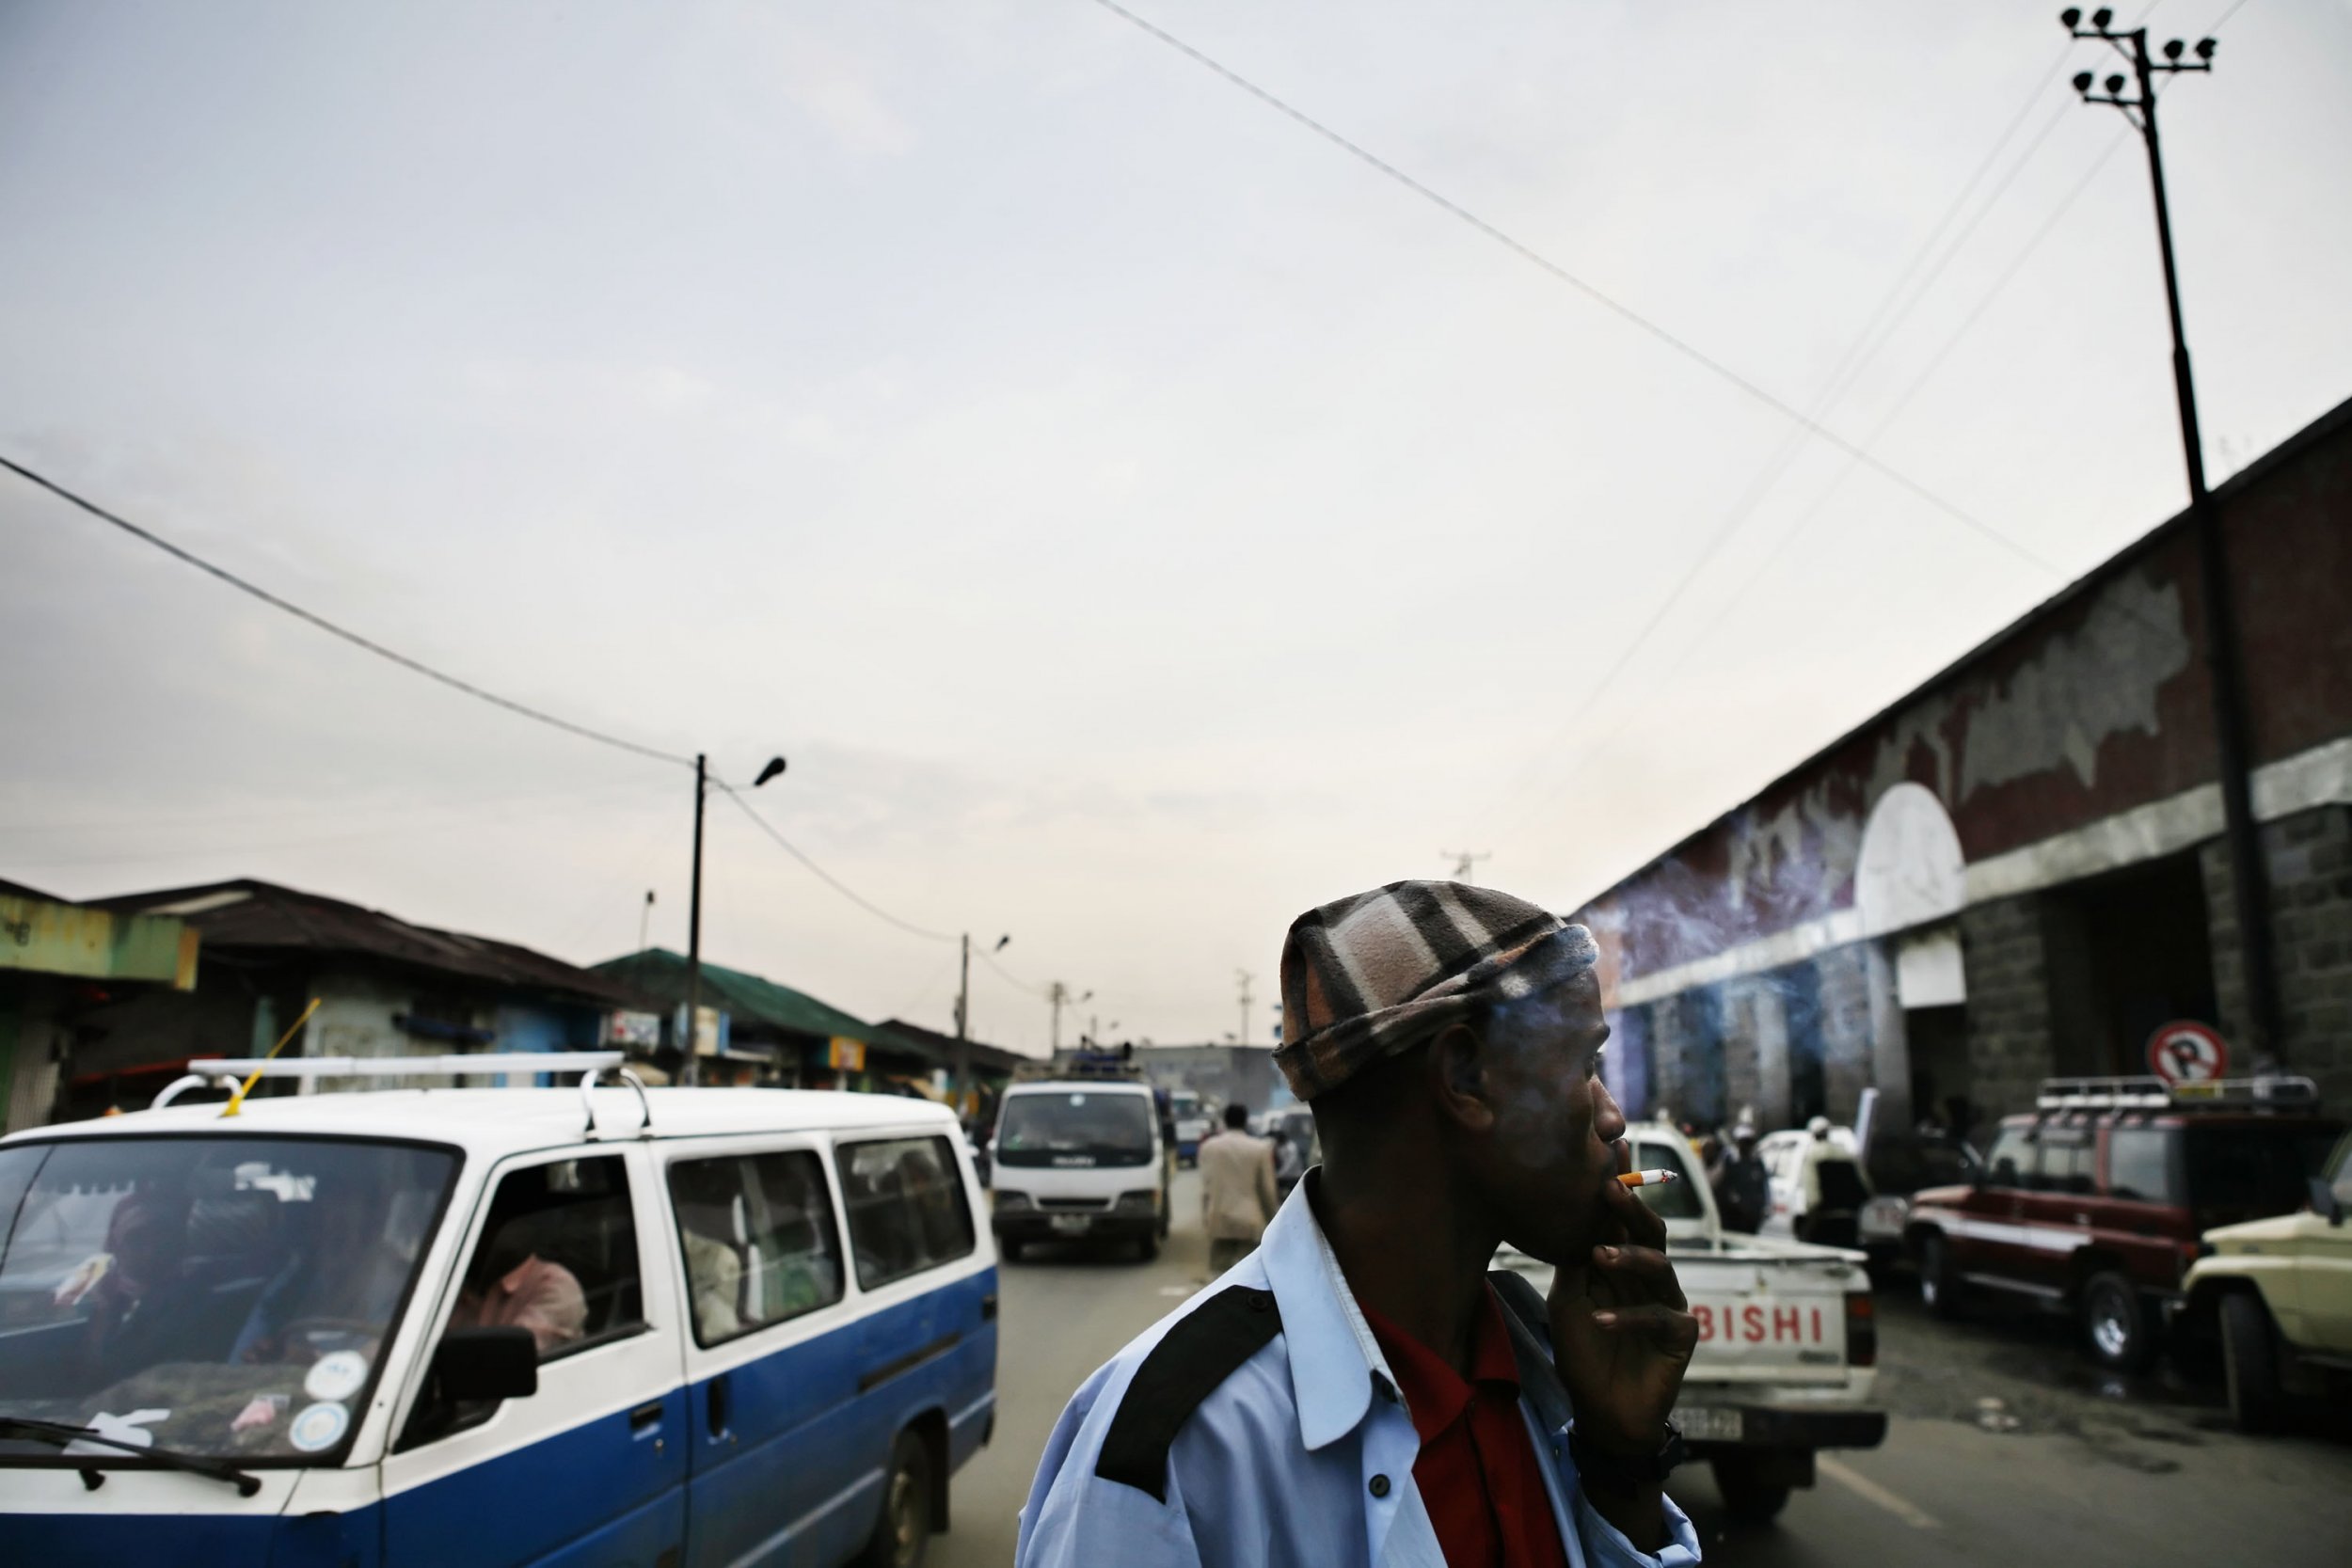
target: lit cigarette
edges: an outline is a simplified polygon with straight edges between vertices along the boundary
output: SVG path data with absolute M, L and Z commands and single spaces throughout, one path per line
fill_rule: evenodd
M 1636 1188 L 1671 1182 L 1678 1179 L 1677 1172 L 1665 1168 L 1641 1171 L 1630 1171 L 1619 1174 L 1615 1180 L 1626 1187 Z

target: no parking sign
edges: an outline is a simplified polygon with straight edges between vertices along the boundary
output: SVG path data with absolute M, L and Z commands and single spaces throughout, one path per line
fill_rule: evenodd
M 2218 1080 L 2224 1075 L 2228 1060 L 2228 1046 L 2220 1035 L 2209 1025 L 2190 1020 L 2165 1023 L 2153 1034 L 2146 1048 L 2150 1069 L 2169 1086 Z

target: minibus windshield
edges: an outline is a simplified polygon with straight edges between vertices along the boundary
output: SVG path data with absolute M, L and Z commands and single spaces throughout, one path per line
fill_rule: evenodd
M 996 1142 L 995 1163 L 1005 1166 L 1041 1166 L 1058 1164 L 1134 1165 L 1150 1164 L 1152 1157 L 1153 1115 L 1151 1101 L 1141 1094 L 1074 1090 L 1017 1094 L 1006 1099 Z
M 112 1443 L 66 1449 L 21 1436 L 0 1437 L 0 1465 L 130 1464 L 123 1443 L 246 1462 L 334 1463 L 374 1386 L 382 1351 L 413 1288 L 419 1259 L 445 1202 L 458 1161 L 448 1149 L 354 1140 L 153 1136 L 85 1139 L 0 1148 L 0 1415 L 87 1429 Z

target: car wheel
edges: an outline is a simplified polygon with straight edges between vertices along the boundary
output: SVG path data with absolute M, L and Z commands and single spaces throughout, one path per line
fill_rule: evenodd
M 931 1528 L 932 1474 L 930 1449 L 914 1432 L 904 1432 L 898 1438 L 884 1488 L 882 1513 L 861 1560 L 867 1568 L 918 1568 L 925 1558 Z
M 1153 1261 L 1159 1256 L 1161 1248 L 1160 1241 L 1157 1235 L 1148 1234 L 1138 1240 L 1136 1243 L 1136 1258 L 1138 1262 L 1147 1263 Z
M 999 1249 L 1001 1259 L 1009 1262 L 1021 1261 L 1025 1249 L 1025 1243 L 1018 1239 L 1007 1238 L 1000 1241 Z
M 2246 1433 L 2264 1433 L 2277 1430 L 2283 1402 L 2278 1373 L 2278 1348 L 2273 1325 L 2261 1299 L 2249 1291 L 2235 1291 L 2223 1298 L 2219 1309 L 2228 1403 L 2235 1424 Z
M 1711 1461 L 1711 1468 L 1728 1517 L 1741 1524 L 1765 1524 L 1774 1519 L 1788 1503 L 1791 1488 L 1788 1483 L 1764 1480 L 1755 1455 L 1733 1452 L 1717 1454 Z
M 2153 1362 L 2156 1348 L 2155 1323 L 2147 1304 L 2128 1278 L 2111 1271 L 2093 1275 L 2080 1290 L 2079 1310 L 2087 1346 L 2094 1359 L 2104 1367 L 2120 1371 L 2138 1371 Z
M 1922 1303 L 1934 1315 L 1947 1320 L 1959 1317 L 1962 1311 L 1960 1283 L 1952 1265 L 1947 1241 L 1939 1233 L 1931 1232 L 1922 1240 L 1920 1251 L 1919 1287 Z

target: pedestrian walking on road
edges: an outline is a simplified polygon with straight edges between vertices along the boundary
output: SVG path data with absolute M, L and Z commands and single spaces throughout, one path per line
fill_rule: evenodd
M 1276 1212 L 1256 1253 L 1132 1343 L 1078 1388 L 1050 1437 L 1020 1524 L 1021 1568 L 1475 1565 L 1682 1568 L 1700 1556 L 1691 1524 L 1661 1489 L 1684 1447 L 1668 1420 L 1698 1334 L 1663 1248 L 1664 1223 L 1614 1177 L 1629 1166 L 1624 1119 L 1598 1071 L 1606 1036 L 1591 934 L 1518 898 L 1457 882 L 1403 882 L 1311 910 L 1293 924 L 1281 958 L 1283 1040 L 1275 1060 L 1313 1116 L 1324 1157 Z M 1489 1261 L 1503 1242 L 1556 1267 L 1549 1299 Z
M 1226 1273 L 1257 1246 L 1279 1203 L 1272 1141 L 1253 1136 L 1248 1132 L 1248 1111 L 1245 1103 L 1229 1103 L 1224 1110 L 1225 1131 L 1201 1142 L 1197 1160 L 1201 1176 L 1204 1228 L 1210 1242 L 1209 1273 L 1212 1280 Z

